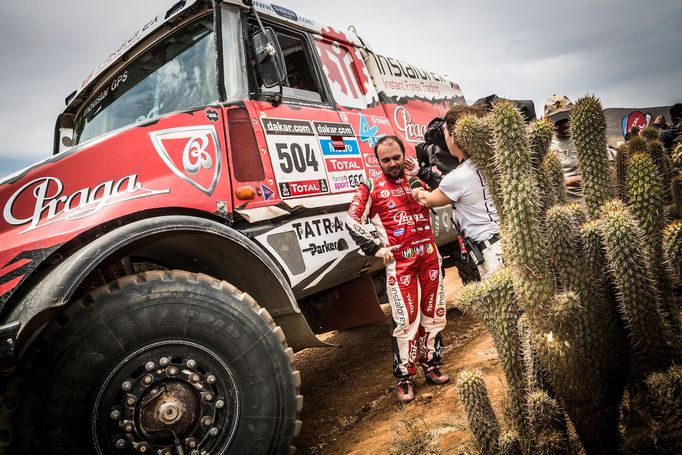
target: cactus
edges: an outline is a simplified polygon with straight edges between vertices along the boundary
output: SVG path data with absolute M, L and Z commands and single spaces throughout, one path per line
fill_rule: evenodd
M 531 164 L 535 169 L 539 169 L 542 162 L 549 149 L 554 133 L 555 125 L 547 118 L 542 119 L 531 123 L 528 128 L 528 136 L 531 149 Z
M 651 127 L 646 127 L 640 132 L 640 136 L 646 140 L 647 141 L 658 140 L 658 132 L 655 128 Z
M 566 203 L 567 197 L 566 188 L 564 184 L 564 178 L 559 155 L 554 151 L 549 151 L 545 156 L 541 166 L 542 172 L 547 180 L 548 190 L 551 194 L 555 196 L 555 203 Z
M 586 96 L 577 101 L 570 120 L 572 138 L 576 148 L 581 176 L 584 199 L 588 209 L 589 218 L 595 218 L 599 216 L 603 204 L 613 196 L 607 155 L 606 138 L 606 121 L 600 101 L 596 97 Z
M 627 141 L 628 150 L 631 154 L 638 153 L 646 153 L 648 149 L 647 143 L 645 139 L 639 136 L 633 136 Z
M 499 444 L 499 455 L 521 455 L 522 453 L 520 441 L 518 435 L 512 432 L 504 432 L 500 438 Z
M 664 446 L 668 452 L 677 454 L 682 453 L 682 366 L 674 365 L 664 372 L 657 372 L 650 375 L 646 378 L 647 392 L 647 400 L 650 404 L 651 414 L 653 421 L 651 427 L 654 434 L 654 439 L 661 441 L 660 445 Z
M 546 226 L 548 252 L 552 267 L 558 274 L 559 281 L 558 290 L 571 290 L 579 293 L 583 291 L 586 285 L 582 261 L 579 254 L 580 248 L 579 228 L 585 221 L 585 217 L 579 204 L 571 204 L 567 206 L 555 206 L 547 213 Z
M 482 455 L 490 455 L 497 454 L 497 447 L 500 436 L 500 427 L 492 408 L 486 387 L 479 371 L 464 370 L 459 374 L 457 383 L 460 398 L 465 408 L 470 428 L 475 438 L 475 442 Z
M 471 284 L 462 288 L 457 297 L 456 306 L 466 312 L 471 313 L 482 319 L 493 337 L 507 381 L 510 403 L 510 414 L 516 429 L 524 440 L 527 440 L 527 424 L 525 418 L 525 382 L 523 358 L 521 350 L 521 341 L 518 329 L 518 321 L 520 314 L 513 289 L 511 273 L 508 269 L 500 269 L 493 276 L 483 282 Z
M 537 391 L 529 394 L 528 401 L 528 407 L 529 423 L 534 444 L 533 453 L 543 455 L 568 454 L 568 439 L 565 419 L 557 402 L 543 391 Z
M 636 378 L 646 373 L 660 370 L 668 367 L 671 363 L 679 361 L 677 349 L 671 344 L 661 315 L 654 299 L 655 288 L 650 269 L 642 254 L 641 231 L 635 220 L 621 203 L 613 202 L 604 207 L 602 232 L 611 274 L 619 292 L 619 309 L 625 318 L 630 329 L 633 373 Z
M 676 146 L 672 152 L 671 156 L 673 165 L 674 165 L 678 172 L 682 171 L 682 143 L 681 143 Z
M 663 237 L 663 254 L 667 268 L 672 278 L 676 285 L 680 285 L 682 281 L 682 221 L 678 220 L 668 225 L 664 230 Z
M 478 166 L 484 174 L 496 208 L 501 221 L 504 215 L 503 199 L 499 187 L 499 176 L 496 170 L 495 154 L 493 149 L 492 126 L 489 118 L 482 118 L 472 115 L 466 115 L 459 119 L 455 126 L 455 136 L 460 147 L 468 153 L 471 158 Z
M 621 144 L 617 149 L 616 160 L 616 185 L 617 197 L 623 202 L 627 202 L 627 169 L 630 153 L 628 148 L 625 144 Z
M 671 182 L 671 186 L 672 200 L 675 206 L 675 213 L 678 214 L 678 218 L 682 212 L 682 175 L 676 175 Z
M 651 159 L 656 168 L 658 177 L 661 179 L 663 187 L 665 204 L 672 202 L 671 193 L 672 163 L 668 154 L 664 149 L 662 143 L 657 140 L 652 140 L 648 142 L 648 151 Z
M 528 325 L 528 319 L 527 315 L 522 315 L 519 319 L 518 323 L 522 346 L 521 348 L 523 357 L 526 386 L 526 392 L 529 393 L 540 390 L 545 391 L 551 391 L 548 376 L 541 363 L 533 344 L 533 336 Z

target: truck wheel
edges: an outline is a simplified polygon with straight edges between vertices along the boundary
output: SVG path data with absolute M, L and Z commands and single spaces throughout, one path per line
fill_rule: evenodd
M 266 310 L 258 306 L 252 298 L 229 284 L 204 275 L 177 271 L 152 271 L 122 278 L 98 289 L 71 305 L 43 331 L 21 363 L 9 391 L 16 390 L 17 407 L 13 421 L 13 454 L 158 454 L 162 455 L 290 453 L 291 440 L 301 429 L 297 419 L 302 403 L 299 372 L 293 369 L 293 351 L 286 345 L 283 332 L 273 322 Z

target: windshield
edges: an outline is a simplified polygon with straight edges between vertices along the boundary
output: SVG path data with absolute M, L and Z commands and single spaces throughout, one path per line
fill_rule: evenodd
M 155 118 L 168 113 L 208 105 L 218 100 L 213 32 L 213 23 L 210 16 L 191 24 L 167 38 L 143 54 L 115 76 L 107 86 L 89 100 L 76 119 L 75 128 L 75 144 L 81 143 L 109 132 L 135 123 Z

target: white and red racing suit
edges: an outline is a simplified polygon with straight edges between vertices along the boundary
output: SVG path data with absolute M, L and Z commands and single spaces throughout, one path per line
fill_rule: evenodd
M 409 184 L 405 177 L 393 180 L 384 175 L 359 185 L 349 209 L 347 224 L 350 235 L 366 255 L 372 256 L 382 247 L 400 245 L 393 253 L 396 260 L 386 267 L 387 287 L 388 298 L 392 308 L 393 326 L 394 375 L 399 378 L 415 375 L 417 363 L 435 365 L 439 363 L 443 346 L 440 334 L 446 323 L 446 315 L 441 270 L 441 258 L 438 252 L 430 222 L 429 209 L 420 205 L 412 198 Z M 381 244 L 377 244 L 374 238 L 364 227 L 368 217 L 376 229 Z

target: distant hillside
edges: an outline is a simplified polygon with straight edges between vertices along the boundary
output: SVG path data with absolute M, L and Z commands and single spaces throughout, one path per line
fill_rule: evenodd
M 669 110 L 670 106 L 661 106 L 657 107 L 635 108 L 608 108 L 604 110 L 607 122 L 607 144 L 615 146 L 620 141 L 624 141 L 622 130 L 622 120 L 624 116 L 629 114 L 634 111 L 639 111 L 645 114 L 651 114 L 651 123 L 659 115 L 664 115 L 666 122 L 670 123 Z

